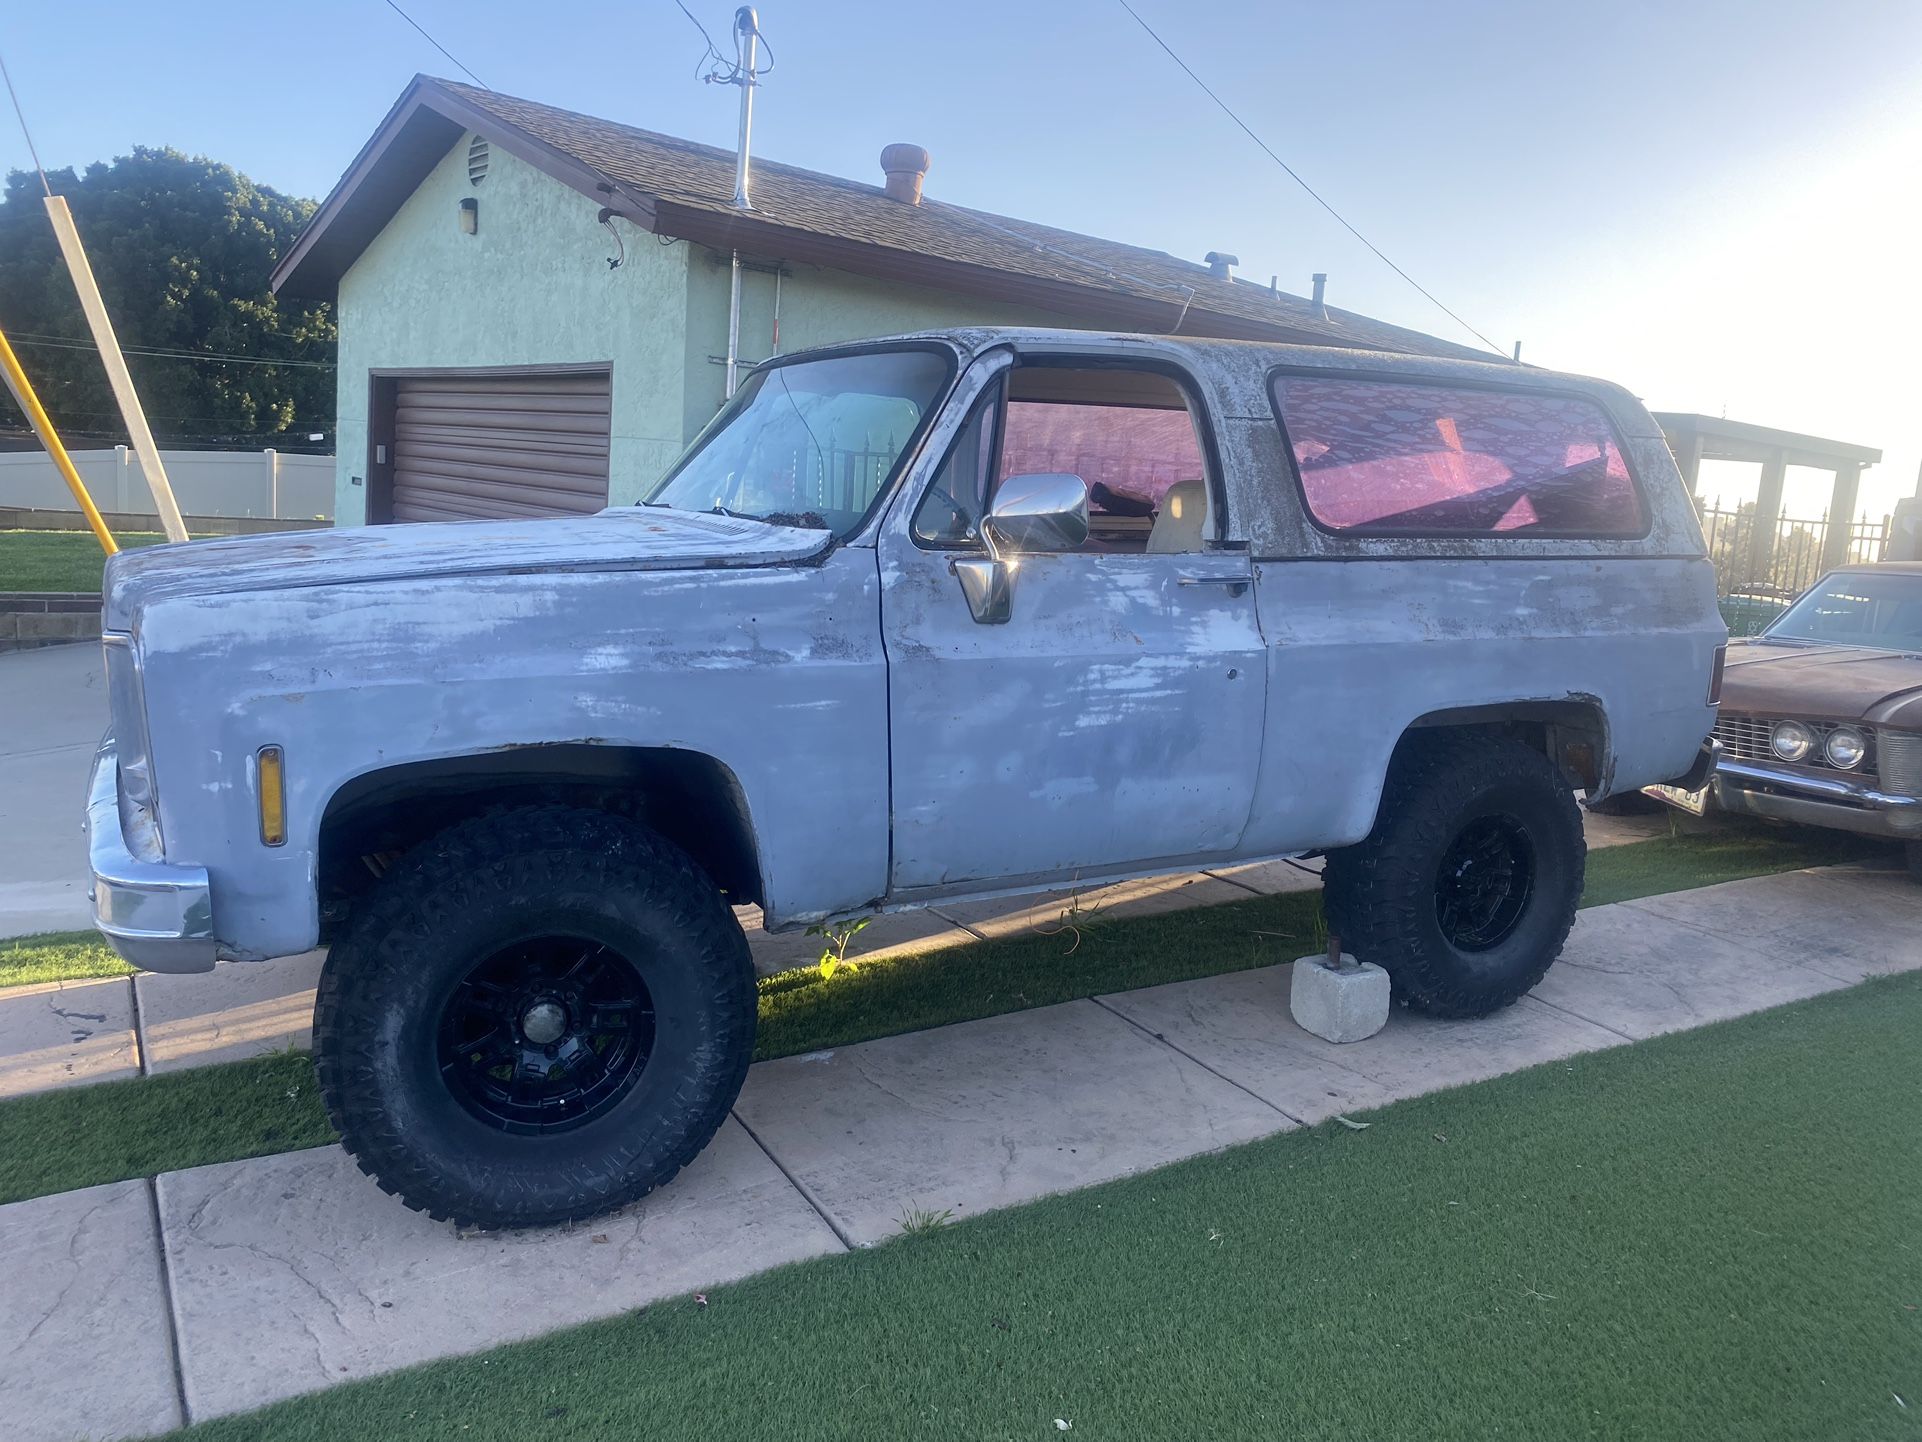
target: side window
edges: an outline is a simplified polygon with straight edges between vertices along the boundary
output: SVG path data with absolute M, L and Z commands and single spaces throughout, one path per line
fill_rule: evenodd
M 1216 535 L 1204 456 L 1189 397 L 1181 385 L 1159 372 L 1108 368 L 1089 370 L 1033 363 L 1010 372 L 1001 385 L 984 397 L 957 438 L 914 515 L 911 532 L 920 544 L 934 546 L 971 545 L 978 540 L 980 520 L 1000 483 L 1015 475 L 1062 472 L 1079 475 L 1090 489 L 1090 534 L 1080 551 L 1095 553 L 1196 552 Z
M 973 413 L 953 443 L 934 480 L 916 510 L 912 522 L 912 537 L 924 546 L 951 547 L 971 544 L 978 539 L 980 518 L 985 509 L 1002 388 L 998 383 L 976 403 Z
M 1611 424 L 1601 408 L 1582 398 L 1554 394 L 1314 376 L 1276 376 L 1272 382 L 1273 399 L 1291 447 L 1307 508 L 1322 529 L 1365 535 L 1548 535 L 1602 537 L 1641 536 L 1647 528 L 1642 502 Z
M 1204 456 L 1187 391 L 1169 376 L 1145 370 L 1068 368 L 1036 364 L 1015 370 L 1008 378 L 1004 428 L 995 483 L 1016 475 L 1059 471 L 1081 476 L 1090 489 L 1090 534 L 1081 551 L 1101 553 L 1198 552 L 1215 536 Z

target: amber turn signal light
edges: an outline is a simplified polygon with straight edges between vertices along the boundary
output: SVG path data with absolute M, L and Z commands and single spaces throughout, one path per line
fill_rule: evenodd
M 284 765 L 282 749 L 278 745 L 260 748 L 257 757 L 257 782 L 261 841 L 268 846 L 280 846 L 286 841 L 285 812 Z

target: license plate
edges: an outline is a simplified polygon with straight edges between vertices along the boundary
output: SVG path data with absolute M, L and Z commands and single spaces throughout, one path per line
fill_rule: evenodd
M 1651 785 L 1643 788 L 1645 793 L 1696 816 L 1705 815 L 1708 790 L 1707 786 L 1692 791 L 1667 785 Z

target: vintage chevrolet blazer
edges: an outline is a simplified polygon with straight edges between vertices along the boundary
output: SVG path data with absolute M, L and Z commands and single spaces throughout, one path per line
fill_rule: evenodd
M 132 963 L 162 971 L 330 948 L 316 1010 L 317 1063 L 327 1104 L 346 1145 L 381 1184 L 434 1215 L 494 1226 L 551 1222 L 622 1204 L 672 1176 L 712 1137 L 740 1087 L 752 1052 L 757 994 L 735 904 L 758 903 L 773 930 L 932 903 L 1269 857 L 1326 854 L 1325 907 L 1351 951 L 1390 970 L 1402 1002 L 1450 1017 L 1483 1014 L 1525 994 L 1560 952 L 1582 884 L 1584 848 L 1574 796 L 1701 781 L 1725 634 L 1692 505 L 1655 423 L 1621 388 L 1509 364 L 1172 338 L 974 328 L 783 356 L 759 368 L 641 504 L 583 517 L 386 526 L 157 548 L 115 557 L 107 571 L 104 638 L 113 714 L 89 800 L 96 922 Z

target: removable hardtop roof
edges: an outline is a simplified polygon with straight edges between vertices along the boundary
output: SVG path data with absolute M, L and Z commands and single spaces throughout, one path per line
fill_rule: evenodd
M 791 364 L 808 355 L 918 342 L 952 347 L 967 361 L 1007 347 L 1018 356 L 1084 355 L 1109 363 L 1137 362 L 1176 369 L 1191 379 L 1209 413 L 1206 417 L 1222 467 L 1221 488 L 1229 503 L 1227 544 L 1247 547 L 1256 558 L 1646 558 L 1701 560 L 1707 555 L 1698 517 L 1660 427 L 1637 397 L 1613 382 L 1537 368 L 1497 357 L 1476 361 L 1366 349 L 1034 327 L 957 327 L 926 330 L 786 355 L 764 364 Z M 1596 538 L 1513 535 L 1384 536 L 1329 533 L 1314 526 L 1305 515 L 1269 387 L 1276 373 L 1339 374 L 1386 381 L 1552 393 L 1584 399 L 1600 407 L 1610 420 L 1643 502 L 1649 525 L 1641 536 Z

